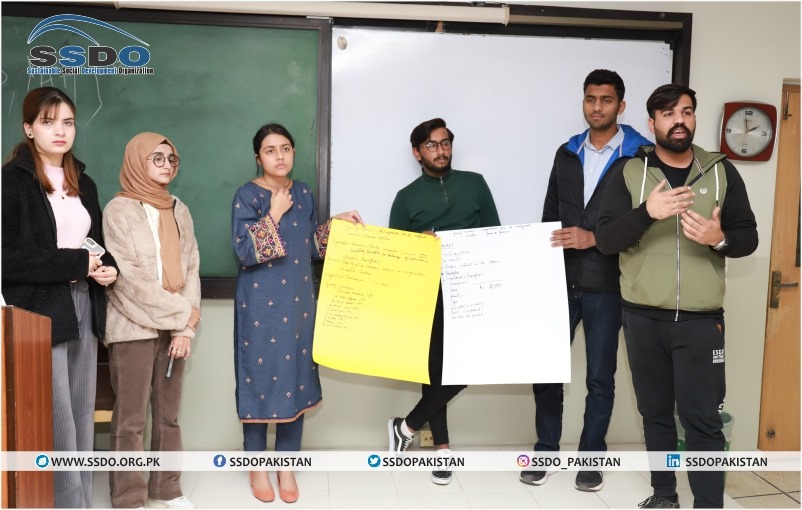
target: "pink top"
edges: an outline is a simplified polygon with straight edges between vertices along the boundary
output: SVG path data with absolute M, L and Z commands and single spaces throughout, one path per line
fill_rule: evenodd
M 58 248 L 79 248 L 82 243 L 87 236 L 91 227 L 91 219 L 89 214 L 82 204 L 79 196 L 72 197 L 67 195 L 64 189 L 64 168 L 45 165 L 46 174 L 54 188 L 55 192 L 47 194 L 56 220 L 57 244 Z

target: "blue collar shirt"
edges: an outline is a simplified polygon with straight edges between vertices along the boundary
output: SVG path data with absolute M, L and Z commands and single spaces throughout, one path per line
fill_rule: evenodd
M 614 153 L 618 150 L 620 158 L 624 136 L 624 132 L 619 126 L 618 131 L 601 150 L 597 150 L 589 141 L 590 132 L 586 137 L 582 145 L 582 149 L 584 153 L 582 158 L 583 162 L 584 188 L 583 191 L 585 207 L 592 196 L 599 181 L 606 170 L 611 159 Z

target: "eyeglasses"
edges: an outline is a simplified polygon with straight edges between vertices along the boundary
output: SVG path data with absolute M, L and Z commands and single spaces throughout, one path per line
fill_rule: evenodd
M 164 166 L 164 165 L 167 160 L 172 167 L 178 167 L 180 163 L 180 158 L 176 155 L 173 154 L 168 157 L 161 153 L 154 153 L 151 158 L 145 158 L 148 160 L 152 160 L 155 166 L 160 168 Z
M 421 145 L 431 152 L 436 152 L 439 145 L 444 151 L 450 150 L 452 147 L 452 143 L 450 139 L 446 139 L 439 142 L 433 141 L 429 141 Z

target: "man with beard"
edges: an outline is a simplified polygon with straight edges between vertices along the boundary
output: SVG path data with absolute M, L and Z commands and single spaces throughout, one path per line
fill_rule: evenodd
M 557 150 L 549 180 L 542 216 L 542 222 L 561 221 L 562 228 L 551 232 L 551 245 L 562 249 L 564 254 L 569 312 L 570 339 L 573 343 L 576 329 L 581 320 L 584 330 L 587 365 L 584 423 L 579 445 L 579 452 L 602 452 L 607 450 L 605 438 L 613 411 L 617 354 L 621 324 L 618 255 L 604 255 L 597 250 L 594 234 L 603 192 L 613 175 L 620 173 L 626 161 L 633 157 L 640 146 L 653 144 L 631 127 L 616 123 L 626 106 L 624 99 L 625 87 L 622 79 L 615 71 L 596 69 L 587 76 L 583 85 L 583 113 L 589 128 L 582 133 L 573 136 Z M 561 436 L 564 392 L 562 383 L 533 384 L 536 407 L 536 438 L 535 451 L 558 451 Z M 577 472 L 574 488 L 583 491 L 599 491 L 603 486 L 603 473 L 597 469 Z M 542 470 L 528 470 L 520 472 L 519 481 L 532 485 L 540 485 L 546 482 L 547 472 Z
M 398 192 L 391 208 L 389 228 L 435 235 L 435 230 L 451 230 L 499 226 L 500 221 L 490 189 L 481 174 L 451 169 L 452 148 L 454 136 L 443 119 L 434 118 L 416 126 L 410 136 L 413 156 L 421 163 L 422 175 Z M 402 452 L 408 448 L 415 432 L 420 430 L 428 421 L 439 456 L 450 457 L 446 410 L 448 402 L 466 387 L 461 385 L 442 385 L 443 341 L 443 307 L 442 288 L 438 294 L 432 327 L 428 362 L 430 383 L 422 386 L 421 399 L 405 418 L 395 417 L 388 420 L 390 452 Z M 442 486 L 451 482 L 453 473 L 448 469 L 437 469 L 432 472 L 431 481 Z
M 743 257 L 755 252 L 758 242 L 755 218 L 751 209 L 744 182 L 733 165 L 722 154 L 707 152 L 692 144 L 696 125 L 695 111 L 697 103 L 694 91 L 684 85 L 671 84 L 658 87 L 647 100 L 650 130 L 655 134 L 657 146 L 640 150 L 610 182 L 604 196 L 596 232 L 596 243 L 601 253 L 619 253 L 624 333 L 638 409 L 642 417 L 647 451 L 675 451 L 677 442 L 677 432 L 673 415 L 675 404 L 685 433 L 687 451 L 723 451 L 725 443 L 720 415 L 725 397 L 724 332 L 725 257 Z M 695 508 L 723 508 L 724 472 L 688 471 Z M 639 504 L 640 508 L 679 508 L 674 471 L 651 471 L 654 494 Z

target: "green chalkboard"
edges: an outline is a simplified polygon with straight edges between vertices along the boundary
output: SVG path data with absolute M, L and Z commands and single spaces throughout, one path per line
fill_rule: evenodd
M 169 13 L 156 11 L 127 11 L 116 15 L 114 10 L 93 10 L 87 14 L 124 30 L 147 43 L 153 75 L 71 76 L 44 76 L 27 74 L 29 53 L 32 46 L 45 45 L 56 48 L 93 45 L 86 38 L 65 30 L 52 30 L 27 43 L 31 30 L 52 12 L 37 17 L 8 15 L 10 4 L 4 4 L 2 22 L 2 148 L 4 160 L 21 137 L 21 102 L 28 90 L 41 86 L 54 86 L 62 89 L 76 102 L 78 130 L 74 152 L 87 166 L 87 172 L 99 185 L 101 205 L 105 205 L 119 189 L 119 173 L 125 145 L 132 136 L 143 131 L 157 131 L 174 141 L 182 158 L 180 173 L 170 188 L 191 210 L 201 252 L 201 277 L 235 277 L 238 268 L 231 244 L 230 207 L 236 189 L 256 175 L 251 139 L 259 126 L 271 121 L 282 123 L 294 134 L 297 152 L 292 178 L 306 182 L 317 192 L 320 161 L 319 143 L 327 144 L 329 122 L 320 123 L 320 89 L 329 87 L 321 70 L 322 41 L 328 41 L 327 23 L 320 20 L 285 21 L 281 18 Z M 118 49 L 138 43 L 131 38 L 91 24 L 72 22 L 102 45 Z M 71 6 L 69 14 L 81 9 Z

